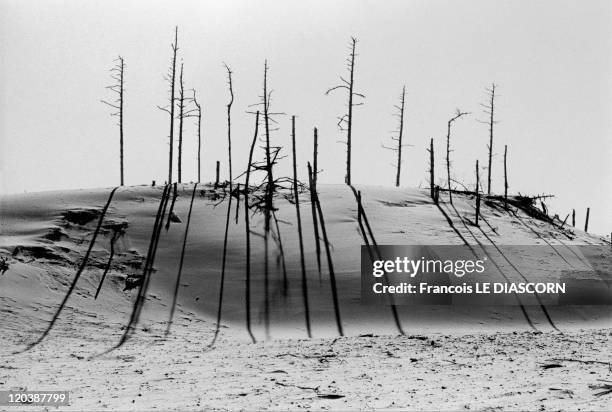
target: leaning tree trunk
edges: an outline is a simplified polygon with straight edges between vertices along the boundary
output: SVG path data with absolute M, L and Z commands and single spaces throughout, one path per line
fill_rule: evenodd
M 403 132 L 404 118 L 405 96 L 405 87 L 404 85 L 402 92 L 401 102 L 400 117 L 399 133 L 398 140 L 398 148 L 397 152 L 398 156 L 397 163 L 397 168 L 396 181 L 395 183 L 396 187 L 400 187 L 400 180 L 402 157 L 402 148 Z
M 313 173 L 312 182 L 310 186 L 311 200 L 311 208 L 313 223 L 315 242 L 317 264 L 319 276 L 321 280 L 321 251 L 319 231 L 318 224 L 318 219 L 316 211 L 316 206 L 314 202 L 314 195 L 317 191 L 317 179 L 318 171 L 317 167 L 318 159 L 318 131 L 316 127 L 314 129 L 313 167 Z
M 295 126 L 295 116 L 292 116 L 292 144 L 293 166 L 293 191 L 296 210 L 300 255 L 300 262 L 302 277 L 302 289 L 304 306 L 306 327 L 309 338 L 312 336 L 311 332 L 310 317 L 306 271 L 304 253 L 301 217 L 299 205 L 299 196 L 298 187 L 297 170 L 296 149 Z

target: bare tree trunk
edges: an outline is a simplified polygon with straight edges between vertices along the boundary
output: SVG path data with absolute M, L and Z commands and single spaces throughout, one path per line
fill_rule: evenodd
M 175 27 L 175 40 L 172 46 L 173 51 L 173 55 L 171 77 L 171 83 L 170 106 L 170 124 L 169 147 L 169 165 L 168 180 L 168 184 L 172 184 L 173 160 L 173 147 L 174 125 L 174 112 L 175 90 L 176 61 L 178 46 L 177 39 L 178 41 L 178 27 Z
M 450 172 L 450 143 L 451 129 L 452 123 L 461 117 L 468 114 L 467 112 L 461 112 L 458 108 L 455 116 L 448 121 L 447 126 L 447 142 L 446 159 L 447 173 L 447 177 L 449 196 L 449 200 L 451 204 L 453 204 L 452 197 L 451 177 Z
M 214 187 L 216 188 L 219 186 L 220 170 L 220 161 L 216 161 L 216 176 L 215 183 Z
M 230 193 L 231 195 L 233 178 L 232 173 L 232 163 L 231 140 L 231 109 L 234 99 L 233 89 L 232 82 L 232 72 L 230 68 L 225 64 L 228 76 L 228 86 L 230 94 L 230 100 L 227 105 L 227 109 L 228 139 L 228 159 L 229 175 Z
M 269 109 L 270 102 L 269 101 L 269 94 L 267 86 L 267 76 L 268 70 L 267 59 L 264 64 L 264 74 L 263 95 L 264 117 L 266 144 L 265 148 L 266 160 L 267 185 L 266 198 L 265 233 L 269 232 L 270 228 L 270 215 L 272 208 L 272 198 L 274 190 L 274 181 L 272 167 L 272 163 L 270 147 L 270 135 L 269 120 L 270 116 Z
M 584 231 L 587 232 L 588 232 L 588 228 L 590 212 L 590 207 L 587 207 L 585 222 L 585 226 Z
M 475 226 L 479 226 L 480 203 L 480 192 L 479 171 L 479 163 L 477 159 L 476 161 L 476 166 L 475 170 L 476 176 L 476 190 L 475 188 L 476 196 L 476 203 L 475 222 Z
M 576 216 L 575 209 L 572 209 L 572 227 L 575 227 L 575 218 Z
M 507 169 L 507 145 L 505 145 L 504 152 L 504 198 L 505 206 L 507 209 L 507 198 L 508 190 Z
M 314 137 L 313 158 L 313 184 L 316 190 L 317 179 L 318 175 L 318 130 L 315 126 L 314 131 Z
M 434 149 L 433 138 L 431 138 L 430 141 L 430 147 L 429 151 L 430 155 L 430 194 L 431 198 L 435 201 L 435 179 L 434 181 L 435 176 L 434 153 Z
M 447 137 L 446 159 L 447 173 L 447 182 L 449 193 L 449 200 L 451 204 L 453 203 L 452 198 L 452 189 L 451 185 L 450 168 L 450 143 L 451 125 L 451 121 L 448 122 Z
M 178 148 L 178 183 L 182 183 L 182 152 L 183 132 L 184 110 L 184 93 L 183 70 L 183 65 L 181 62 L 181 66 L 179 78 L 179 100 L 178 104 L 179 108 L 179 125 Z
M 234 192 L 236 195 L 237 201 L 235 215 L 235 223 L 238 224 L 239 217 L 240 201 L 240 183 L 237 183 L 236 188 L 234 191 Z
M 402 92 L 401 100 L 400 121 L 399 131 L 398 150 L 397 170 L 396 181 L 396 187 L 400 187 L 400 180 L 402 157 L 402 146 L 403 132 L 404 118 L 405 96 L 405 87 L 404 85 Z
M 402 156 L 403 143 L 402 145 L 403 137 L 404 111 L 405 103 L 405 85 L 402 90 L 402 94 L 400 96 L 400 106 L 394 104 L 394 106 L 399 112 L 395 115 L 399 117 L 399 126 L 397 130 L 396 129 L 397 136 L 392 136 L 391 139 L 395 144 L 388 146 L 382 145 L 383 148 L 390 150 L 396 153 L 397 157 L 396 172 L 395 186 L 399 187 L 400 183 Z
M 347 59 L 348 63 L 349 81 L 345 80 L 342 76 L 340 78 L 342 82 L 340 85 L 328 89 L 325 94 L 327 95 L 332 91 L 338 89 L 344 89 L 348 91 L 348 107 L 347 113 L 340 118 L 338 124 L 341 130 L 346 130 L 347 134 L 347 147 L 346 170 L 345 183 L 351 186 L 352 146 L 353 107 L 359 104 L 354 104 L 354 96 L 362 97 L 366 97 L 359 93 L 355 92 L 354 83 L 354 75 L 357 39 L 355 37 L 351 37 L 349 58 Z M 342 125 L 346 124 L 346 128 Z
M 118 111 L 111 113 L 111 116 L 118 116 L 118 123 L 120 138 L 120 186 L 124 186 L 124 132 L 123 128 L 124 120 L 123 122 L 124 108 L 124 94 L 125 90 L 124 85 L 124 71 L 125 67 L 124 60 L 121 56 L 118 56 L 116 65 L 111 68 L 111 78 L 116 82 L 106 87 L 118 96 L 113 103 L 103 100 L 100 101 Z
M 317 128 L 314 128 L 314 139 L 313 162 L 314 168 L 313 173 L 313 177 L 312 182 L 310 186 L 312 215 L 314 231 L 316 252 L 317 264 L 320 281 L 321 279 L 321 250 L 319 233 L 317 213 L 316 212 L 316 207 L 314 201 L 314 195 L 317 191 L 317 181 L 318 171 L 317 167 L 318 149 L 318 132 Z
M 124 60 L 120 57 L 121 66 L 120 95 L 120 121 L 119 119 L 120 127 L 120 159 L 121 179 L 120 185 L 123 186 L 124 184 L 124 147 L 123 143 L 124 139 L 123 125 L 124 91 Z
M 270 322 L 270 316 L 269 312 L 270 308 L 269 295 L 269 247 L 270 225 L 274 187 L 274 181 L 272 171 L 272 164 L 270 148 L 269 108 L 269 94 L 267 86 L 267 75 L 268 69 L 267 60 L 265 60 L 264 65 L 263 103 L 264 109 L 264 119 L 266 142 L 265 150 L 266 156 L 266 164 L 267 182 L 265 200 L 264 242 L 264 323 L 266 336 L 269 336 Z
M 352 122 L 353 118 L 352 114 L 353 104 L 354 76 L 355 51 L 356 43 L 356 39 L 352 37 L 352 41 L 350 57 L 350 71 L 349 90 L 348 113 L 347 147 L 346 174 L 346 184 L 351 186 L 351 172 L 352 128 Z
M 177 188 L 177 184 L 176 181 L 173 185 L 173 197 L 167 219 L 165 227 L 166 230 L 170 230 L 169 229 L 171 222 L 171 217 L 173 213 L 176 200 L 178 196 Z
M 488 88 L 487 90 L 489 92 L 490 98 L 488 106 L 485 105 L 485 111 L 489 116 L 489 143 L 488 147 L 489 151 L 488 164 L 488 179 L 487 194 L 491 196 L 491 183 L 492 165 L 493 145 L 494 125 L 496 122 L 494 119 L 494 114 L 495 96 L 496 86 L 494 82 L 489 90 Z
M 196 101 L 196 93 L 194 89 L 193 94 L 193 101 L 196 106 L 197 114 L 197 124 L 198 132 L 197 130 L 198 138 L 197 161 L 197 182 L 200 183 L 201 181 L 201 123 L 202 115 L 201 108 L 200 104 Z
M 302 230 L 301 217 L 299 205 L 299 197 L 298 186 L 297 171 L 296 148 L 295 123 L 295 116 L 292 116 L 292 144 L 293 166 L 293 188 L 296 211 L 300 253 L 300 261 L 302 276 L 302 289 L 304 306 L 306 327 L 309 338 L 312 336 L 311 331 L 309 307 L 308 294 L 308 287 L 307 282 L 305 262 L 303 241 Z

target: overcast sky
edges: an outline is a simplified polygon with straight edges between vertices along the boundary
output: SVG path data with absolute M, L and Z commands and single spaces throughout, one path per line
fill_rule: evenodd
M 493 167 L 494 191 L 503 192 L 503 146 L 509 145 L 509 180 L 511 192 L 555 194 L 554 210 L 563 216 L 575 207 L 582 225 L 585 207 L 592 206 L 592 229 L 604 234 L 612 231 L 612 132 L 611 111 L 612 1 L 328 1 L 166 1 L 0 0 L 0 188 L 4 193 L 69 188 L 112 186 L 119 182 L 117 127 L 100 99 L 110 99 L 108 71 L 118 53 L 126 60 L 125 137 L 126 185 L 163 181 L 167 175 L 168 116 L 155 107 L 167 101 L 167 86 L 162 78 L 170 62 L 174 25 L 179 25 L 180 60 L 184 61 L 186 88 L 196 88 L 204 109 L 203 179 L 213 180 L 215 160 L 227 161 L 225 105 L 228 99 L 223 61 L 233 68 L 235 92 L 233 142 L 235 174 L 245 169 L 254 118 L 246 110 L 259 99 L 264 59 L 269 59 L 273 110 L 288 113 L 279 117 L 273 143 L 290 148 L 290 115 L 296 114 L 300 172 L 305 180 L 305 161 L 310 160 L 313 126 L 320 127 L 320 181 L 342 183 L 344 176 L 344 149 L 335 118 L 345 110 L 344 94 L 323 95 L 344 73 L 350 35 L 359 38 L 355 77 L 357 90 L 366 95 L 364 105 L 354 109 L 354 183 L 392 185 L 394 181 L 393 154 L 381 148 L 397 125 L 392 113 L 403 84 L 406 88 L 405 140 L 413 146 L 405 148 L 402 186 L 426 185 L 428 139 L 434 138 L 438 165 L 442 165 L 447 121 L 457 108 L 473 113 L 455 124 L 451 143 L 454 177 L 473 185 L 475 159 L 486 165 L 488 132 L 479 103 L 486 101 L 485 88 L 492 82 L 499 84 Z M 184 181 L 196 179 L 194 121 L 189 119 L 185 128 Z M 278 168 L 289 173 L 289 158 Z

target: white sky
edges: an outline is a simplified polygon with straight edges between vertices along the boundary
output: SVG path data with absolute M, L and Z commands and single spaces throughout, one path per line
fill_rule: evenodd
M 167 86 L 161 78 L 170 63 L 173 26 L 179 24 L 179 43 L 188 88 L 196 87 L 204 108 L 204 180 L 213 179 L 215 159 L 226 163 L 225 105 L 228 98 L 223 60 L 234 69 L 235 92 L 233 141 L 235 174 L 245 169 L 253 125 L 247 107 L 259 99 L 264 58 L 269 59 L 274 110 L 297 115 L 300 173 L 305 181 L 305 163 L 311 156 L 312 126 L 320 129 L 321 182 L 341 183 L 344 176 L 344 150 L 335 121 L 345 107 L 343 94 L 323 96 L 343 72 L 349 37 L 359 37 L 356 77 L 357 89 L 366 95 L 365 105 L 355 109 L 353 183 L 393 185 L 392 153 L 380 148 L 396 125 L 391 109 L 405 83 L 407 92 L 405 139 L 414 146 L 406 148 L 402 184 L 408 186 L 426 185 L 428 138 L 435 137 L 438 166 L 442 165 L 446 122 L 457 107 L 474 114 L 456 124 L 452 140 L 455 178 L 472 185 L 475 159 L 486 165 L 488 127 L 477 122 L 485 87 L 494 81 L 499 85 L 498 113 L 493 174 L 495 192 L 503 189 L 502 161 L 504 143 L 509 145 L 509 179 L 512 192 L 556 194 L 553 210 L 563 216 L 575 206 L 581 226 L 586 206 L 592 206 L 591 228 L 600 233 L 612 232 L 612 134 L 611 109 L 612 3 L 608 1 L 362 1 L 116 1 L 50 0 L 44 1 L 0 0 L 0 189 L 5 193 L 54 189 L 111 186 L 118 183 L 118 135 L 114 120 L 98 100 L 112 98 L 103 87 L 109 84 L 108 71 L 119 52 L 126 59 L 125 160 L 127 185 L 163 181 L 167 174 L 167 115 L 155 108 L 167 100 Z M 184 180 L 196 179 L 195 128 L 190 120 L 185 131 Z M 280 117 L 274 143 L 290 148 L 290 116 Z M 279 169 L 290 173 L 289 157 Z

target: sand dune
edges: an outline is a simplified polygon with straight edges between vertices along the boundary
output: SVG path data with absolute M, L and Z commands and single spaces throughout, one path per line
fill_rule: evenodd
M 41 344 L 21 355 L 10 355 L 36 340 L 48 326 L 85 255 L 110 189 L 36 193 L 1 197 L 0 254 L 9 257 L 10 268 L 0 279 L 0 300 L 3 366 L 0 390 L 18 386 L 26 380 L 27 369 L 11 366 L 16 359 L 26 364 L 40 358 L 42 363 L 32 370 L 44 382 L 53 368 L 64 368 L 51 387 L 66 385 L 81 397 L 72 405 L 84 407 L 103 407 L 89 398 L 95 394 L 113 408 L 113 395 L 93 388 L 103 380 L 112 381 L 114 373 L 127 374 L 115 383 L 119 405 L 140 391 L 148 398 L 132 405 L 148 409 L 165 397 L 157 382 L 168 380 L 167 384 L 192 382 L 192 387 L 211 392 L 201 381 L 213 378 L 230 386 L 213 391 L 220 400 L 222 391 L 235 392 L 232 407 L 368 407 L 378 407 L 375 401 L 359 393 L 379 380 L 393 387 L 393 377 L 377 365 L 378 373 L 357 358 L 378 359 L 372 347 L 398 354 L 380 359 L 414 369 L 412 379 L 427 375 L 424 369 L 456 368 L 453 379 L 466 376 L 457 357 L 445 364 L 449 351 L 430 349 L 426 342 L 443 342 L 472 360 L 480 374 L 493 364 L 479 360 L 481 356 L 493 356 L 504 365 L 511 361 L 511 354 L 495 355 L 518 345 L 524 349 L 533 345 L 551 345 L 548 351 L 538 346 L 537 360 L 560 357 L 555 348 L 575 334 L 592 337 L 593 347 L 576 349 L 584 357 L 602 358 L 597 349 L 603 346 L 612 313 L 609 305 L 549 305 L 545 309 L 533 302 L 525 302 L 524 311 L 519 306 L 417 305 L 396 306 L 401 327 L 407 335 L 428 336 L 424 345 L 420 339 L 394 338 L 399 332 L 389 306 L 360 304 L 360 246 L 363 242 L 357 222 L 355 197 L 349 186 L 339 185 L 320 186 L 320 198 L 329 237 L 338 288 L 339 314 L 345 335 L 353 337 L 334 341 L 338 335 L 328 270 L 324 256 L 321 274 L 317 269 L 312 221 L 307 193 L 301 198 L 310 318 L 315 341 L 307 339 L 294 205 L 281 195 L 275 199 L 286 268 L 286 279 L 278 247 L 272 242 L 267 294 L 264 285 L 263 217 L 252 214 L 252 272 L 250 298 L 251 322 L 255 339 L 269 342 L 252 344 L 246 330 L 245 257 L 244 208 L 232 209 L 219 341 L 209 350 L 218 308 L 224 228 L 228 197 L 206 185 L 196 191 L 186 244 L 174 323 L 168 340 L 162 339 L 170 314 L 193 185 L 180 184 L 174 211 L 178 219 L 162 229 L 148 293 L 136 331 L 120 349 L 88 363 L 84 360 L 112 347 L 122 335 L 131 313 L 163 188 L 139 186 L 118 188 L 112 200 L 87 265 L 57 322 Z M 496 281 L 506 276 L 516 280 L 519 272 L 530 279 L 556 279 L 585 273 L 585 267 L 608 281 L 612 275 L 612 251 L 602 239 L 577 230 L 560 229 L 517 210 L 513 215 L 490 204 L 483 205 L 484 222 L 479 229 L 471 224 L 473 199 L 456 194 L 454 205 L 434 206 L 425 190 L 361 187 L 364 206 L 379 245 L 461 245 L 464 239 L 477 248 L 483 245 L 537 246 L 549 251 L 543 256 L 523 247 L 520 256 L 490 255 L 500 269 Z M 282 372 L 267 371 L 282 378 L 263 384 L 260 393 L 238 394 L 240 383 L 266 368 L 254 359 L 260 356 L 276 368 L 299 374 L 294 382 Z M 335 382 L 332 388 L 298 383 L 331 369 L 345 369 L 379 375 L 349 383 Z M 216 405 L 187 392 L 190 385 L 180 385 L 185 409 Z M 495 405 L 495 396 L 487 403 L 456 398 L 446 392 L 442 404 L 452 407 Z M 417 397 L 407 380 L 395 387 L 398 405 L 408 405 L 407 393 Z M 115 232 L 114 257 L 97 300 L 94 296 L 108 262 L 111 241 Z M 147 358 L 169 369 L 166 378 L 141 364 Z M 488 335 L 505 343 L 500 346 L 485 345 L 485 354 L 476 353 Z M 320 362 L 292 359 L 314 350 Z M 534 400 L 537 392 L 517 398 L 517 408 Z M 334 344 L 333 359 L 326 358 L 320 347 Z M 552 391 L 547 405 L 554 408 L 561 392 Z M 351 399 L 344 401 L 322 395 L 342 392 Z M 518 368 L 538 368 L 528 356 Z M 253 374 L 238 371 L 252 361 Z M 123 385 L 128 376 L 141 384 Z M 589 257 L 572 252 L 578 245 Z M 548 379 L 536 372 L 529 379 Z M 567 334 L 562 339 L 553 326 Z M 93 365 L 102 372 L 92 374 Z M 585 374 L 592 370 L 581 364 Z M 590 391 L 583 390 L 583 402 Z

